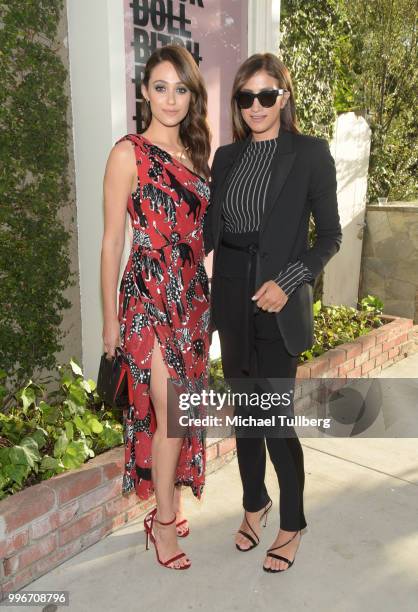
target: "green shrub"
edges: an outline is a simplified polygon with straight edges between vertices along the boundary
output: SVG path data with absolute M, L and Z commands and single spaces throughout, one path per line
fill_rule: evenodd
M 324 306 L 319 299 L 314 304 L 314 343 L 311 349 L 303 352 L 300 356 L 301 362 L 314 358 L 322 354 L 328 350 L 346 342 L 352 341 L 356 338 L 369 332 L 371 329 L 379 327 L 384 324 L 380 316 L 383 309 L 383 302 L 377 298 L 369 295 L 361 300 L 359 305 L 359 309 L 342 305 L 336 306 Z
M 80 467 L 90 458 L 111 448 L 123 444 L 123 428 L 120 414 L 104 405 L 98 398 L 95 381 L 84 379 L 82 371 L 77 363 L 71 359 L 69 366 L 58 366 L 60 377 L 60 388 L 46 397 L 44 387 L 31 381 L 15 394 L 15 403 L 8 408 L 7 412 L 0 412 L 0 499 L 31 485 L 68 470 Z M 0 383 L 0 397 L 5 397 L 4 388 Z M 0 382 L 4 381 L 5 375 L 2 371 Z

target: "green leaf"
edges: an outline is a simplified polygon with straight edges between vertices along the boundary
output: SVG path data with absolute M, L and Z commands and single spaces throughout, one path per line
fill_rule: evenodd
M 43 472 L 48 470 L 52 470 L 54 473 L 58 467 L 59 463 L 57 459 L 53 457 L 47 455 L 42 458 L 42 460 L 40 466 L 40 471 Z
M 96 418 L 92 418 L 88 420 L 88 425 L 92 431 L 93 433 L 100 434 L 103 430 L 103 426 Z
M 74 417 L 74 424 L 75 424 L 79 431 L 84 431 L 85 424 L 84 423 L 82 419 L 79 415 L 78 415 Z
M 48 424 L 55 424 L 58 422 L 60 414 L 59 409 L 55 406 L 51 406 L 42 400 L 39 405 L 39 409 L 41 410 L 43 417 L 44 422 Z
M 97 386 L 96 382 L 92 379 L 88 379 L 88 381 L 87 381 L 90 387 L 91 391 L 92 392 L 96 390 Z
M 81 384 L 83 388 L 87 393 L 91 393 L 92 391 L 92 389 L 88 381 L 82 379 Z
M 80 367 L 76 362 L 75 360 L 71 359 L 70 361 L 70 365 L 74 374 L 78 376 L 83 376 L 83 373 Z
M 9 478 L 18 484 L 21 485 L 27 477 L 30 472 L 30 467 L 26 464 L 20 463 L 14 463 L 5 466 L 4 471 L 5 476 Z
M 68 421 L 67 420 L 64 424 L 65 429 L 68 440 L 72 440 L 74 436 L 74 428 L 72 422 Z
M 62 373 L 61 378 L 61 384 L 66 387 L 68 388 L 71 384 L 73 382 L 73 378 L 68 374 L 66 373 Z
M 21 445 L 17 445 L 11 448 L 9 456 L 11 463 L 15 464 L 19 464 L 28 466 L 32 468 L 36 462 L 40 460 L 40 456 L 39 452 L 38 447 L 35 441 L 30 438 L 24 438 Z
M 68 445 L 68 439 L 65 433 L 62 433 L 57 439 L 54 445 L 54 452 L 53 450 L 54 457 L 58 458 L 62 456 L 66 449 Z
M 48 432 L 44 429 L 38 426 L 37 426 L 35 430 L 31 433 L 31 437 L 34 441 L 36 444 L 38 449 L 42 449 L 45 445 L 47 440 L 48 434 Z
M 23 404 L 23 408 L 24 412 L 33 404 L 35 404 L 36 399 L 36 395 L 34 389 L 30 386 L 29 386 L 32 382 L 31 380 L 29 384 L 29 385 L 23 389 L 20 395 Z
M 73 469 L 78 467 L 83 464 L 88 454 L 88 449 L 84 441 L 80 440 L 78 441 L 74 441 L 69 444 L 63 457 L 62 458 L 62 462 L 64 466 L 68 469 Z
M 70 398 L 77 406 L 85 406 L 86 402 L 86 398 L 85 393 L 83 389 L 77 382 L 72 382 L 69 388 Z
M 321 300 L 317 300 L 313 305 L 313 311 L 314 317 L 319 315 L 322 305 Z
M 5 476 L 5 475 L 0 472 L 0 490 L 5 488 L 9 483 L 10 482 L 10 478 Z

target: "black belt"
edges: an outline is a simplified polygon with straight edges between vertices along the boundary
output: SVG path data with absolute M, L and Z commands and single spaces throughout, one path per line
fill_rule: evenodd
M 258 245 L 255 243 L 251 243 L 245 246 L 241 245 L 234 244 L 227 241 L 222 238 L 221 243 L 225 247 L 248 253 L 253 257 L 248 260 L 247 269 L 247 276 L 246 274 L 247 281 L 250 281 L 251 275 L 251 268 L 254 264 L 254 257 L 258 252 Z M 260 309 L 255 302 L 253 311 L 256 312 L 260 311 Z
M 247 336 L 248 344 L 241 358 L 241 367 L 247 374 L 257 376 L 256 372 L 252 370 L 251 363 L 251 356 L 254 356 L 254 340 L 255 336 L 254 331 L 254 313 L 260 310 L 255 301 L 253 304 L 253 308 L 251 308 L 247 298 L 246 303 L 246 315 L 248 330 Z M 258 253 L 258 245 L 255 243 L 250 243 L 247 245 L 240 245 L 229 242 L 222 237 L 221 242 L 222 246 L 249 254 L 246 272 L 247 290 L 248 295 L 250 292 L 250 285 L 254 272 L 255 255 Z
M 258 245 L 254 243 L 250 243 L 249 245 L 244 246 L 231 243 L 223 239 L 222 238 L 221 243 L 221 244 L 229 248 L 231 248 L 237 250 L 246 252 L 252 255 L 255 255 L 258 251 Z

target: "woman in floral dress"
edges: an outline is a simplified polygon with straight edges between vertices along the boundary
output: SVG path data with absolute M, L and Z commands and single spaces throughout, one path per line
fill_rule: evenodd
M 141 134 L 129 134 L 117 141 L 109 156 L 104 180 L 105 225 L 102 249 L 102 288 L 104 308 L 103 340 L 107 355 L 113 355 L 116 346 L 121 346 L 126 356 L 129 387 L 129 405 L 125 418 L 125 465 L 122 488 L 124 493 L 135 490 L 139 498 L 146 499 L 155 492 L 157 506 L 145 519 L 145 529 L 156 547 L 158 561 L 168 568 L 185 569 L 190 566 L 190 561 L 178 547 L 176 535 L 187 536 L 188 530 L 180 529 L 186 520 L 177 521 L 181 485 L 190 486 L 195 497 L 201 498 L 205 475 L 205 442 L 203 429 L 195 429 L 182 437 L 170 437 L 167 422 L 167 388 L 170 380 L 177 392 L 200 392 L 207 387 L 209 372 L 209 285 L 204 265 L 203 220 L 209 203 L 209 173 L 210 135 L 206 120 L 207 95 L 202 78 L 191 54 L 180 46 L 170 45 L 156 51 L 148 60 L 142 85 L 142 93 L 145 100 L 145 131 Z M 133 235 L 132 246 L 119 288 L 118 311 L 115 298 L 123 245 L 126 211 L 130 217 Z

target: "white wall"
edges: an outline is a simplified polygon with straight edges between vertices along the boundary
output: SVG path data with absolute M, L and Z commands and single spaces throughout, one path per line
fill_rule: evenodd
M 100 289 L 100 254 L 103 226 L 102 183 L 107 156 L 116 140 L 126 132 L 127 121 L 126 112 L 126 97 L 123 4 L 122 0 L 68 0 L 67 7 L 71 90 L 72 104 L 78 229 L 82 330 L 82 361 L 85 376 L 96 379 L 102 347 L 102 311 Z
M 280 6 L 280 0 L 249 0 L 248 5 L 248 56 L 257 53 L 269 52 L 278 53 L 279 47 Z
M 366 201 L 367 181 L 370 146 L 370 129 L 365 119 L 350 112 L 339 116 L 335 125 L 334 136 L 330 144 L 331 152 L 335 160 L 337 173 L 339 210 L 341 223 L 343 230 L 343 239 L 340 250 L 330 261 L 325 268 L 323 300 L 324 304 L 344 304 L 350 306 L 356 306 L 358 295 Z

